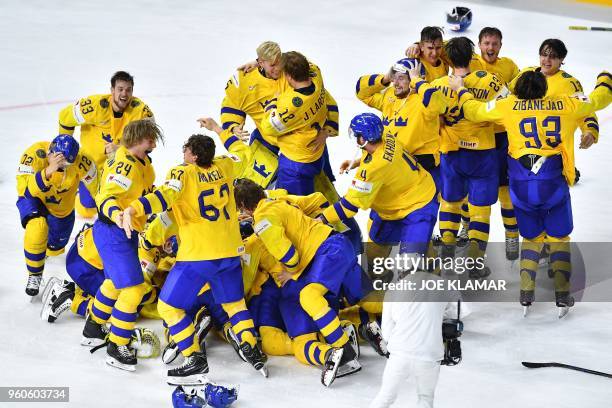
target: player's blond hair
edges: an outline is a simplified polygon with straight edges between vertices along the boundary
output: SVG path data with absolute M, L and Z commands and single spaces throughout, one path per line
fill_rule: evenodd
M 277 42 L 269 41 L 265 41 L 258 46 L 256 50 L 258 59 L 268 61 L 275 62 L 279 60 L 281 56 L 281 51 L 280 47 Z
M 146 139 L 157 141 L 164 141 L 164 137 L 161 129 L 152 119 L 142 119 L 140 120 L 132 121 L 124 128 L 121 140 L 121 144 L 126 147 L 129 148 L 138 144 Z

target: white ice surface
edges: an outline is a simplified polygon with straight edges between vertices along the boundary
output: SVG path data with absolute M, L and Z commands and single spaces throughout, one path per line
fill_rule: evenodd
M 339 102 L 342 136 L 329 142 L 333 168 L 353 149 L 343 134 L 352 115 L 369 110 L 354 96 L 355 82 L 361 74 L 384 72 L 416 38 L 422 26 L 443 24 L 445 11 L 456 4 L 444 1 L 389 0 L 384 2 L 316 1 L 305 3 L 278 1 L 241 2 L 135 1 L 76 2 L 6 0 L 0 3 L 0 186 L 0 257 L 3 261 L 0 298 L 0 386 L 70 386 L 70 406 L 97 407 L 170 407 L 171 387 L 164 384 L 162 361 L 140 360 L 136 373 L 127 373 L 105 366 L 103 350 L 91 356 L 79 343 L 83 320 L 65 315 L 53 326 L 38 318 L 40 304 L 29 304 L 24 293 L 25 275 L 22 247 L 23 231 L 18 221 L 14 175 L 19 155 L 32 142 L 51 139 L 57 133 L 57 113 L 62 106 L 82 96 L 109 91 L 108 77 L 119 68 L 136 75 L 135 93 L 149 104 L 166 134 L 167 144 L 152 154 L 160 179 L 168 168 L 182 159 L 181 146 L 186 137 L 198 131 L 195 119 L 206 114 L 217 118 L 226 80 L 240 63 L 253 59 L 255 47 L 263 40 L 277 40 L 284 50 L 300 50 L 323 69 L 326 86 Z M 518 303 L 472 304 L 473 313 L 465 320 L 464 360 L 458 367 L 442 368 L 436 398 L 438 407 L 610 407 L 612 387 L 609 379 L 558 369 L 527 370 L 520 365 L 520 360 L 565 362 L 603 371 L 611 371 L 612 309 L 609 304 L 581 303 L 561 322 L 552 303 L 536 304 L 529 318 L 523 320 Z M 337 381 L 330 390 L 319 384 L 319 369 L 299 365 L 293 358 L 270 358 L 271 379 L 265 379 L 237 359 L 229 347 L 213 340 L 208 349 L 212 380 L 240 384 L 239 407 L 366 407 L 378 389 L 384 361 L 365 348 L 362 373 Z M 520 67 L 538 64 L 537 48 L 544 38 L 560 37 L 570 50 L 564 68 L 579 79 L 587 91 L 592 90 L 597 72 L 612 68 L 610 33 L 569 31 L 568 25 L 611 25 L 612 13 L 603 11 L 599 22 L 473 4 L 475 19 L 468 35 L 476 41 L 479 29 L 487 24 L 499 27 L 505 33 L 502 54 L 512 57 Z M 572 193 L 575 228 L 572 237 L 578 241 L 611 241 L 612 186 L 607 179 L 612 143 L 609 139 L 612 113 L 609 109 L 600 114 L 601 141 L 590 150 L 577 152 L 577 161 L 583 177 Z M 44 275 L 65 276 L 63 256 L 48 261 Z M 408 381 L 395 407 L 414 405 L 414 385 Z M 492 214 L 492 241 L 504 239 L 498 208 Z M 336 188 L 343 193 L 351 177 L 339 176 Z M 161 333 L 159 322 L 147 321 L 145 325 Z

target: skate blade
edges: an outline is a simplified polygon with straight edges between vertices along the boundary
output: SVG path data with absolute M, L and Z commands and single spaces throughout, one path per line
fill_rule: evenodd
M 46 304 L 54 286 L 55 286 L 56 281 L 58 283 L 62 281 L 59 278 L 55 277 L 51 277 L 44 287 L 42 294 L 42 297 L 41 297 L 43 304 Z M 42 281 L 41 284 L 42 286 Z
M 189 386 L 193 386 L 204 385 L 209 382 L 210 382 L 205 374 L 194 374 L 194 375 L 183 377 L 173 377 L 167 376 L 166 381 L 168 385 L 179 386 L 177 385 Z
M 338 370 L 336 374 L 336 378 L 340 378 L 359 372 L 362 368 L 361 364 L 356 360 L 351 360 L 353 361 L 350 361 L 338 368 Z
M 529 306 L 523 306 L 523 316 L 524 318 L 527 317 L 527 316 L 529 312 Z
M 164 348 L 164 352 L 162 354 L 162 360 L 166 365 L 170 364 L 176 360 L 176 359 L 180 354 L 178 347 L 169 350 Z
M 558 307 L 558 319 L 561 319 L 565 317 L 569 312 L 570 308 L 568 306 L 564 306 L 562 307 Z
M 104 343 L 105 341 L 106 340 L 94 338 L 96 339 L 94 339 L 83 337 L 82 336 L 81 344 L 82 346 L 89 347 L 96 347 Z
M 41 320 L 46 321 L 50 323 L 54 322 L 56 320 L 51 318 L 51 306 L 47 305 L 43 305 L 43 307 L 41 310 L 40 316 Z
M 343 348 L 338 350 L 334 350 L 334 353 L 332 357 L 332 361 L 334 364 L 333 369 L 330 371 L 324 370 L 321 377 L 321 383 L 326 387 L 330 387 L 334 381 L 337 375 L 337 372 L 339 368 L 339 363 L 341 359 L 344 352 Z
M 264 378 L 268 378 L 269 376 L 269 371 L 267 366 L 265 364 L 263 367 L 258 370 L 258 372 L 260 372 Z
M 106 358 L 106 364 L 115 368 L 117 368 L 123 370 L 132 372 L 136 370 L 136 366 L 134 365 L 130 365 L 121 363 L 115 359 L 110 356 Z

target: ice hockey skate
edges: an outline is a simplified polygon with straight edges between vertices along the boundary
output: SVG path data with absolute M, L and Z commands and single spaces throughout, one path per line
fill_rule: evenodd
M 379 355 L 388 358 L 389 354 L 386 341 L 383 339 L 381 329 L 377 321 L 371 321 L 365 324 L 361 324 L 359 327 L 359 333 L 363 339 L 365 339 Z
M 353 348 L 356 352 L 358 359 L 360 356 L 360 350 L 358 334 L 354 324 L 349 321 L 343 321 L 342 324 L 343 330 L 349 339 L 349 343 L 353 346 Z
M 244 342 L 244 343 L 240 345 L 240 353 L 242 357 L 266 378 L 270 375 L 267 367 L 267 357 L 260 349 L 259 345 L 251 346 L 248 342 Z
M 100 324 L 96 322 L 88 314 L 83 333 L 82 331 L 83 336 L 81 341 L 81 345 L 88 347 L 96 347 L 102 345 L 106 340 L 109 331 L 105 324 Z
M 209 370 L 205 349 L 203 347 L 201 351 L 192 353 L 190 356 L 186 357 L 181 365 L 175 368 L 168 370 L 167 375 L 167 383 L 170 385 L 202 385 L 209 382 L 206 376 Z
M 205 338 L 212 327 L 212 318 L 208 314 L 204 313 L 204 308 L 196 315 L 195 331 L 201 347 L 204 347 Z M 175 342 L 170 338 L 168 343 L 165 347 L 162 354 L 162 361 L 166 364 L 170 364 L 176 360 L 181 354 Z
M 519 238 L 517 237 L 508 237 L 506 234 L 505 241 L 505 247 L 506 259 L 512 261 L 517 260 L 519 256 Z
M 342 348 L 335 348 L 328 350 L 321 377 L 321 383 L 328 388 L 334 382 L 336 378 L 340 378 L 357 372 L 361 370 L 361 366 L 357 359 L 356 353 L 350 343 L 346 343 Z
M 52 323 L 64 312 L 70 308 L 75 294 L 75 284 L 66 280 L 62 281 L 57 278 L 51 278 L 45 287 L 42 298 L 41 319 Z
M 30 301 L 33 302 L 35 297 L 38 295 L 42 280 L 42 274 L 38 274 L 40 275 L 29 275 L 28 278 L 25 291 L 27 295 L 31 297 Z
M 113 341 L 108 341 L 107 346 L 107 353 L 106 364 L 107 364 L 113 367 L 128 371 L 135 371 L 137 360 L 134 350 L 127 345 L 118 345 L 112 342 Z
M 558 308 L 558 318 L 561 319 L 565 317 L 569 312 L 570 308 L 574 305 L 575 301 L 574 298 L 567 293 L 558 292 L 554 295 L 556 295 L 556 305 Z

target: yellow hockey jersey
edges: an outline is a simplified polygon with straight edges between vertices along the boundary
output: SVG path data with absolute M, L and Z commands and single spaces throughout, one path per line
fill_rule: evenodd
M 301 211 L 284 200 L 267 198 L 259 202 L 253 214 L 255 224 L 254 229 L 257 234 L 273 257 L 281 262 L 287 270 L 293 274 L 292 279 L 296 280 L 310 263 L 319 247 L 332 232 L 332 228 L 307 216 Z
M 240 234 L 234 192 L 234 180 L 243 170 L 250 156 L 250 152 L 247 146 L 238 141 L 230 146 L 230 156 L 219 156 L 214 158 L 211 167 L 203 168 L 193 164 L 182 164 L 171 169 L 166 176 L 166 181 L 152 192 L 129 204 L 136 210 L 137 217 L 143 217 L 147 214 L 163 212 L 171 208 L 177 225 L 180 244 L 177 256 L 177 261 L 197 261 L 218 259 L 238 256 L 244 250 Z
M 320 129 L 325 128 L 331 136 L 336 136 L 338 132 L 338 114 L 337 103 L 329 93 L 325 90 L 320 70 L 315 65 L 311 64 L 311 74 L 312 85 L 298 91 L 289 87 L 279 94 L 275 106 L 267 111 L 261 125 L 262 136 L 277 139 L 277 144 L 282 154 L 294 161 L 305 163 L 314 162 L 322 156 L 325 145 L 313 150 L 311 144 L 315 139 Z
M 173 236 L 178 236 L 178 229 L 173 219 L 172 211 L 167 211 L 161 213 L 146 226 L 144 231 L 140 234 L 138 254 L 143 271 L 150 282 L 156 286 L 161 287 L 165 278 L 158 275 L 164 275 L 169 271 L 176 261 L 176 257 L 163 251 L 163 247 L 167 240 Z
M 569 185 L 573 184 L 575 176 L 573 135 L 579 118 L 604 108 L 612 101 L 612 76 L 608 73 L 602 73 L 598 78 L 598 84 L 588 98 L 582 95 L 571 97 L 567 95 L 552 97 L 547 96 L 542 99 L 534 100 L 520 100 L 514 94 L 499 100 L 493 100 L 487 103 L 475 102 L 472 95 L 464 89 L 459 91 L 459 96 L 466 118 L 475 121 L 495 121 L 504 125 L 508 133 L 509 147 L 509 155 L 516 159 L 527 154 L 534 154 L 542 156 L 562 155 L 564 167 L 564 173 Z
M 112 143 L 119 144 L 125 126 L 129 123 L 136 120 L 153 117 L 153 113 L 145 103 L 139 99 L 134 97 L 125 111 L 121 114 L 114 114 L 111 103 L 112 95 L 107 93 L 102 95 L 92 95 L 78 100 L 73 104 L 67 106 L 59 112 L 59 133 L 72 135 L 76 126 L 81 126 L 80 141 L 82 149 L 95 160 L 96 164 L 101 167 L 106 159 L 104 152 L 106 143 Z
M 87 228 L 79 233 L 76 238 L 77 250 L 78 254 L 88 263 L 99 270 L 103 270 L 102 260 L 93 239 L 93 228 Z
M 506 85 L 510 83 L 519 73 L 519 69 L 512 59 L 505 57 L 499 57 L 493 64 L 489 63 L 480 55 L 474 54 L 469 66 L 469 67 L 472 72 L 479 71 L 486 71 L 495 75 Z
M 546 76 L 548 89 L 546 95 L 548 97 L 554 97 L 566 95 L 583 94 L 583 89 L 581 84 L 578 80 L 568 73 L 560 69 L 558 72 L 551 76 Z M 597 116 L 593 113 L 592 115 L 588 115 L 579 122 L 579 127 L 583 133 L 590 132 L 594 135 L 596 143 L 599 135 L 599 128 Z M 521 71 L 513 81 L 509 85 L 510 92 L 514 92 L 514 88 L 519 75 L 526 71 L 540 71 L 540 67 L 530 67 Z
M 265 112 L 276 107 L 277 96 L 280 92 L 280 81 L 266 77 L 260 69 L 256 69 L 246 73 L 243 71 L 238 71 L 227 81 L 225 91 L 225 96 L 222 102 L 221 113 L 221 125 L 224 130 L 224 134 L 223 138 L 227 139 L 232 136 L 234 127 L 244 124 L 247 115 L 252 118 L 257 128 L 261 131 L 260 126 L 265 117 Z M 276 134 L 262 134 L 265 140 L 273 146 L 277 146 Z
M 483 150 L 496 148 L 493 123 L 476 123 L 466 120 L 459 104 L 457 94 L 449 88 L 449 76 L 433 81 L 431 85 L 441 90 L 448 100 L 448 106 L 444 115 L 444 124 L 441 128 L 441 152 L 445 153 L 458 150 L 461 148 L 473 150 Z M 486 102 L 507 94 L 507 87 L 494 75 L 485 71 L 477 71 L 469 73 L 464 79 L 465 86 L 478 100 Z
M 31 196 L 40 199 L 51 215 L 61 218 L 68 216 L 75 209 L 75 199 L 78 189 L 79 182 L 83 181 L 92 194 L 96 193 L 98 182 L 97 168 L 89 156 L 80 151 L 76 158 L 74 163 L 68 166 L 62 171 L 55 171 L 48 181 L 45 176 L 45 169 L 48 165 L 48 153 L 50 142 L 42 141 L 31 145 L 21 156 L 16 175 L 18 197 Z
M 252 297 L 261 293 L 261 287 L 271 275 L 274 279 L 282 269 L 282 265 L 272 256 L 260 238 L 255 233 L 244 240 L 245 251 L 241 256 L 243 275 L 243 281 L 245 297 L 247 301 Z
M 334 222 L 352 217 L 357 213 L 359 208 L 364 209 L 373 208 L 383 220 L 398 220 L 402 219 L 412 212 L 427 205 L 434 197 L 436 193 L 436 187 L 430 174 L 398 143 L 394 137 L 388 137 L 383 139 L 384 144 L 371 154 L 363 152 L 360 165 L 348 191 L 341 200 L 323 211 L 323 215 L 328 222 Z
M 148 156 L 143 160 L 132 155 L 125 146 L 121 146 L 116 152 L 114 158 L 107 161 L 102 172 L 99 192 L 95 197 L 99 214 L 115 222 L 116 216 L 136 199 L 150 192 L 153 188 L 155 175 L 151 160 Z M 136 231 L 142 231 L 146 221 L 146 216 L 139 214 L 133 218 L 133 226 Z
M 384 128 L 384 135 L 390 135 L 395 136 L 408 152 L 413 155 L 433 154 L 437 165 L 439 161 L 439 149 L 440 145 L 439 128 L 439 115 L 444 113 L 447 104 L 444 96 L 437 89 L 430 86 L 423 80 L 414 83 L 418 92 L 401 99 L 394 95 L 394 87 L 382 85 L 383 75 L 366 75 L 359 78 L 356 88 L 358 98 L 368 106 L 381 111 Z
M 425 59 L 421 58 L 419 60 L 422 64 L 425 69 L 425 79 L 427 82 L 431 82 L 439 78 L 447 76 L 449 71 L 449 63 L 443 59 L 440 59 L 438 65 L 433 65 L 428 62 Z

